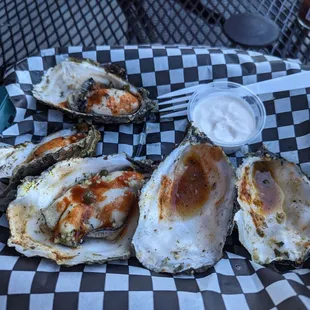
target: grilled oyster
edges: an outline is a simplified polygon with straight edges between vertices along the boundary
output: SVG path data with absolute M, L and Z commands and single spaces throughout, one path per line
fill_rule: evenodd
M 215 264 L 222 257 L 222 251 L 227 235 L 230 231 L 233 215 L 233 209 L 235 197 L 235 182 L 234 171 L 222 149 L 214 144 L 203 134 L 195 128 L 191 127 L 184 141 L 162 162 L 142 189 L 139 201 L 140 214 L 139 223 L 133 239 L 133 243 L 138 260 L 146 267 L 157 272 L 175 273 L 190 270 L 199 272 Z
M 309 253 L 310 245 L 310 227 L 309 223 L 310 213 L 310 182 L 297 165 L 277 156 L 263 147 L 259 152 L 246 158 L 241 166 L 237 169 L 238 180 L 237 184 L 238 188 L 238 199 L 241 209 L 236 213 L 235 218 L 239 232 L 239 237 L 241 242 L 251 254 L 253 261 L 262 264 L 268 264 L 274 261 L 292 261 L 298 264 L 304 262 Z
M 46 73 L 39 84 L 34 85 L 33 92 L 34 97 L 46 104 L 80 118 L 92 119 L 101 123 L 128 123 L 132 122 L 137 123 L 142 122 L 147 114 L 154 108 L 154 105 L 147 95 L 147 91 L 143 88 L 138 89 L 127 81 L 125 71 L 116 65 L 112 65 L 100 66 L 99 64 L 89 60 L 78 60 L 70 58 L 51 68 Z
M 131 210 L 137 203 L 138 190 L 142 187 L 144 177 L 141 173 L 134 171 L 116 171 L 109 174 L 107 170 L 103 170 L 101 173 L 91 177 L 83 182 L 72 187 L 63 195 L 47 208 L 42 210 L 47 225 L 53 232 L 53 242 L 59 243 L 73 247 L 78 246 L 83 240 L 85 236 L 103 237 L 112 240 L 116 239 L 124 227 L 125 221 Z M 107 175 L 101 176 L 102 172 Z
M 137 224 L 138 216 L 137 199 L 138 191 L 142 184 L 144 176 L 139 165 L 135 165 L 133 161 L 128 160 L 124 154 L 120 154 L 107 157 L 85 158 L 74 158 L 57 163 L 38 177 L 28 177 L 18 188 L 17 198 L 8 205 L 7 213 L 11 234 L 8 245 L 27 256 L 33 256 L 37 255 L 55 260 L 58 264 L 73 265 L 81 263 L 101 263 L 115 259 L 126 259 L 130 257 L 131 251 L 131 239 Z
M 0 148 L 0 176 L 1 180 L 5 179 L 9 179 L 8 185 L 3 191 L 0 196 L 0 206 L 4 207 L 14 198 L 16 187 L 25 176 L 34 176 L 39 174 L 50 166 L 57 162 L 68 158 L 89 156 L 94 154 L 97 143 L 100 139 L 100 133 L 92 126 L 85 124 L 78 124 L 75 128 L 62 130 L 43 138 L 39 144 L 34 144 L 29 142 L 12 147 L 6 147 Z M 6 180 L 2 182 L 8 182 Z

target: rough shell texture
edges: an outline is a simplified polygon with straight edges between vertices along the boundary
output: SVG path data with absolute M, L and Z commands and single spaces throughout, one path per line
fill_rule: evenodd
M 124 69 L 112 64 L 101 66 L 97 63 L 86 59 L 80 60 L 70 58 L 62 62 L 56 66 L 48 70 L 39 84 L 34 85 L 33 94 L 35 98 L 52 107 L 59 109 L 64 112 L 78 118 L 88 119 L 100 123 L 139 123 L 144 121 L 146 115 L 154 108 L 154 103 L 149 99 L 147 90 L 142 88 L 138 89 L 125 79 L 126 75 Z M 121 115 L 117 116 L 109 115 L 92 115 L 75 111 L 69 108 L 66 103 L 69 95 L 80 88 L 83 83 L 90 78 L 93 78 L 95 82 L 105 84 L 117 89 L 126 89 L 134 95 L 142 99 L 141 106 L 135 113 L 128 115 Z
M 250 253 L 254 261 L 261 264 L 268 264 L 272 262 L 289 261 L 299 264 L 305 261 L 309 254 L 310 242 L 310 182 L 297 165 L 277 156 L 263 148 L 259 152 L 247 157 L 237 171 L 238 179 L 238 201 L 241 208 L 235 215 L 235 221 L 238 227 L 240 240 Z
M 45 223 L 41 210 L 48 207 L 54 200 L 71 187 L 81 181 L 86 179 L 90 174 L 94 174 L 104 169 L 110 172 L 125 169 L 129 167 L 135 168 L 134 164 L 128 161 L 124 154 L 119 154 L 107 157 L 85 158 L 76 158 L 59 162 L 38 177 L 28 177 L 18 188 L 17 198 L 9 204 L 7 211 L 11 235 L 8 241 L 8 245 L 16 248 L 17 251 L 28 257 L 35 256 L 40 256 L 51 259 L 62 265 L 74 265 L 82 263 L 102 263 L 110 260 L 130 258 L 131 252 L 131 239 L 137 224 L 138 216 L 138 210 L 132 213 L 130 218 L 127 222 L 127 227 L 120 238 L 113 243 L 107 241 L 102 239 L 86 239 L 83 244 L 76 248 L 71 248 L 50 242 L 52 236 L 43 228 Z
M 7 187 L 8 186 L 13 173 L 14 168 L 26 160 L 36 145 L 30 142 L 26 142 L 15 146 L 1 146 L 0 149 L 0 196 Z M 0 203 L 1 206 L 1 200 Z
M 153 271 L 160 272 L 175 273 L 185 271 L 193 271 L 200 272 L 213 265 L 221 258 L 223 248 L 227 235 L 231 230 L 235 197 L 235 178 L 233 169 L 222 149 L 216 146 L 203 134 L 193 127 L 191 127 L 185 140 L 163 161 L 143 188 L 140 196 L 139 205 L 140 213 L 139 224 L 133 239 L 133 243 L 137 257 L 142 264 Z
M 26 143 L 19 144 L 15 146 L 4 146 L 0 147 L 0 179 L 9 178 L 11 178 L 13 173 L 14 168 L 25 161 L 36 145 L 30 142 L 24 142 Z
M 46 137 L 38 144 L 27 143 L 25 144 L 12 147 L 12 152 L 8 154 L 6 148 L 0 150 L 1 155 L 3 150 L 5 154 L 3 161 L 3 165 L 0 167 L 3 177 L 10 178 L 9 184 L 0 195 L 0 207 L 5 208 L 8 203 L 14 199 L 16 192 L 16 188 L 20 181 L 27 176 L 36 176 L 49 167 L 59 161 L 73 157 L 82 157 L 95 155 L 94 153 L 97 144 L 101 136 L 99 132 L 94 127 L 83 124 L 78 124 L 75 128 L 62 130 Z M 84 131 L 86 137 L 76 142 L 60 148 L 53 149 L 49 152 L 46 152 L 41 156 L 27 162 L 27 160 L 31 154 L 41 146 L 50 141 L 59 137 L 68 136 Z

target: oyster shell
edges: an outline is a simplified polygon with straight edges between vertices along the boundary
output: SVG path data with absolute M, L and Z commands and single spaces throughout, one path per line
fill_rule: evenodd
M 268 264 L 274 261 L 290 261 L 299 264 L 305 261 L 309 253 L 310 245 L 310 227 L 309 223 L 310 213 L 310 182 L 297 165 L 277 156 L 263 147 L 257 154 L 252 154 L 244 160 L 242 165 L 237 169 L 238 180 L 237 184 L 238 188 L 238 201 L 241 208 L 235 215 L 235 221 L 238 227 L 240 241 L 250 253 L 254 262 L 261 264 Z
M 10 178 L 12 177 L 14 169 L 19 165 L 23 163 L 27 158 L 33 150 L 35 146 L 36 145 L 30 142 L 24 142 L 26 143 L 19 144 L 15 146 L 1 146 L 0 149 L 0 178 L 1 182 L 9 184 L 8 183 Z
M 52 242 L 60 235 L 55 234 L 46 224 L 53 226 L 53 221 L 58 220 L 57 210 L 48 210 L 57 199 L 68 197 L 68 191 L 78 184 L 82 187 L 96 174 L 104 170 L 108 174 L 106 178 L 110 177 L 115 180 L 115 172 L 112 178 L 113 171 L 118 171 L 118 176 L 123 175 L 119 171 L 130 171 L 136 168 L 135 164 L 127 159 L 125 153 L 106 157 L 86 158 L 74 158 L 57 163 L 37 177 L 27 177 L 19 187 L 16 199 L 9 204 L 7 212 L 11 235 L 8 241 L 8 245 L 15 248 L 19 252 L 29 257 L 34 256 L 40 256 L 54 260 L 59 264 L 72 265 L 83 263 L 101 263 L 116 259 L 128 259 L 131 254 L 131 239 L 136 227 L 138 218 L 138 208 L 133 206 L 131 211 L 124 222 L 125 226 L 113 242 L 108 240 L 109 231 L 103 236 L 104 231 L 99 231 L 101 239 L 85 237 L 84 242 L 77 247 L 73 248 Z M 75 218 L 83 221 L 82 225 L 87 225 L 87 221 L 77 213 L 73 212 Z M 88 224 L 92 224 L 96 218 L 88 219 Z M 138 184 L 132 184 L 131 190 L 136 191 L 134 186 Z M 97 175 L 97 180 L 102 181 L 101 177 Z M 76 231 L 81 231 L 79 227 L 75 227 Z M 68 221 L 67 225 L 76 223 Z M 130 182 L 136 183 L 131 178 Z M 65 222 L 57 222 L 61 224 Z
M 61 160 L 73 157 L 81 157 L 94 155 L 95 150 L 97 143 L 100 139 L 101 135 L 94 127 L 86 124 L 78 124 L 75 128 L 61 130 L 42 139 L 41 143 L 35 144 L 27 142 L 13 147 L 6 147 L 0 148 L 0 177 L 3 182 L 8 184 L 0 196 L 0 206 L 5 207 L 15 196 L 17 186 L 24 177 L 29 176 L 34 176 L 39 174 L 50 166 Z
M 139 201 L 140 216 L 138 226 L 133 239 L 133 243 L 138 260 L 146 267 L 156 272 L 176 273 L 189 270 L 199 272 L 215 264 L 222 257 L 222 251 L 227 235 L 230 231 L 232 222 L 235 197 L 235 182 L 234 171 L 228 159 L 220 147 L 216 146 L 202 133 L 195 128 L 191 127 L 184 141 L 162 162 L 142 189 Z
M 132 122 L 137 123 L 142 122 L 147 114 L 154 108 L 154 103 L 148 98 L 146 90 L 142 88 L 138 89 L 126 80 L 126 75 L 124 70 L 115 65 L 111 65 L 101 66 L 97 63 L 89 60 L 79 60 L 70 58 L 49 69 L 43 77 L 39 84 L 34 85 L 33 92 L 34 97 L 46 104 L 70 114 L 76 117 L 93 120 L 102 123 L 128 123 Z

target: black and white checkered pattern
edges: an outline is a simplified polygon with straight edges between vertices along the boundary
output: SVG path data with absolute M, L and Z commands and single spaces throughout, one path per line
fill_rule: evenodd
M 310 269 L 302 269 L 279 273 L 251 262 L 245 249 L 239 244 L 236 232 L 228 238 L 223 259 L 204 274 L 171 276 L 154 273 L 142 267 L 135 258 L 122 262 L 113 262 L 105 265 L 62 267 L 44 259 L 23 257 L 5 245 L 10 231 L 4 214 L 0 214 L 0 309 L 77 309 L 171 309 L 303 309 L 310 308 Z M 4 131 L 0 142 L 15 144 L 28 140 L 37 141 L 47 134 L 72 125 L 73 120 L 59 112 L 36 102 L 31 93 L 32 85 L 39 82 L 44 72 L 68 56 L 93 59 L 101 63 L 113 62 L 125 68 L 130 81 L 137 86 L 142 86 L 149 90 L 151 98 L 181 88 L 214 80 L 227 80 L 243 84 L 247 84 L 298 72 L 302 69 L 298 63 L 256 53 L 217 48 L 144 45 L 119 47 L 101 46 L 94 48 L 73 47 L 43 50 L 39 56 L 29 57 L 7 71 L 4 82 L 17 111 L 13 125 Z M 267 122 L 262 134 L 249 148 L 254 151 L 263 143 L 272 151 L 278 153 L 289 160 L 300 164 L 305 173 L 310 173 L 310 128 L 309 124 L 310 88 L 261 96 L 267 110 Z M 182 140 L 187 123 L 185 118 L 161 121 L 155 112 L 145 124 L 131 125 L 106 125 L 101 127 L 102 139 L 97 148 L 97 154 L 109 154 L 123 151 L 138 158 L 162 159 Z M 236 165 L 240 163 L 243 153 L 239 152 L 230 157 Z

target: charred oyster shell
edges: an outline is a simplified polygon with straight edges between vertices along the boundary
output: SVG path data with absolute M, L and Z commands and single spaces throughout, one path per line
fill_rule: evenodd
M 123 170 L 109 173 L 107 170 L 102 170 L 106 173 L 102 176 L 102 171 L 98 174 L 90 177 L 84 181 L 71 187 L 66 193 L 55 200 L 52 205 L 42 210 L 47 225 L 53 232 L 53 242 L 73 247 L 80 245 L 85 237 L 93 237 L 107 239 L 113 242 L 124 229 L 126 220 L 133 209 L 137 207 L 138 197 L 138 193 L 144 182 L 144 176 L 140 172 Z
M 125 222 L 121 231 L 112 243 L 109 239 L 109 230 L 94 231 L 94 235 L 87 238 L 79 246 L 71 248 L 70 239 L 66 240 L 66 246 L 53 242 L 55 235 L 48 225 L 53 226 L 54 216 L 58 220 L 57 210 L 47 210 L 58 199 L 65 196 L 69 189 L 77 185 L 84 186 L 93 177 L 97 178 L 107 177 L 117 171 L 120 176 L 120 171 L 127 171 L 143 173 L 140 165 L 136 166 L 133 160 L 129 160 L 124 153 L 105 157 L 81 158 L 74 158 L 62 161 L 45 171 L 39 177 L 27 177 L 19 187 L 16 199 L 9 204 L 7 213 L 11 234 L 7 244 L 11 247 L 15 247 L 17 251 L 28 257 L 39 256 L 51 259 L 62 265 L 74 265 L 82 263 L 103 263 L 107 261 L 118 259 L 128 259 L 131 254 L 131 239 L 136 227 L 138 218 L 138 208 L 133 207 Z M 85 226 L 93 222 L 83 219 Z M 116 186 L 115 190 L 120 189 Z
M 29 142 L 12 147 L 6 147 L 0 148 L 0 180 L 5 180 L 8 184 L 0 196 L 0 207 L 3 209 L 9 202 L 13 200 L 16 193 L 16 188 L 20 181 L 27 176 L 34 176 L 39 174 L 46 169 L 57 162 L 72 157 L 82 157 L 95 155 L 95 149 L 97 144 L 101 137 L 100 133 L 92 126 L 85 124 L 79 124 L 70 129 L 65 129 L 52 134 L 42 139 L 41 143 L 35 144 Z
M 234 209 L 235 195 L 235 181 L 234 170 L 222 149 L 214 144 L 202 133 L 198 131 L 195 127 L 191 127 L 184 141 L 162 162 L 142 189 L 139 201 L 140 216 L 138 226 L 133 239 L 133 244 L 138 260 L 146 267 L 156 272 L 175 273 L 185 271 L 193 271 L 200 272 L 214 265 L 222 256 L 222 251 L 227 235 L 231 230 Z
M 250 253 L 254 262 L 261 264 L 268 264 L 274 262 L 294 262 L 295 266 L 304 262 L 309 255 L 310 245 L 310 227 L 309 223 L 310 213 L 310 181 L 302 172 L 296 164 L 288 161 L 270 152 L 264 147 L 258 152 L 248 156 L 237 170 L 238 201 L 241 208 L 235 215 L 235 221 L 238 227 L 240 241 Z
M 100 123 L 139 123 L 143 121 L 148 113 L 154 108 L 154 104 L 148 97 L 148 92 L 142 88 L 138 89 L 125 79 L 126 75 L 124 70 L 115 65 L 111 65 L 101 66 L 97 63 L 89 60 L 79 60 L 71 58 L 62 62 L 56 66 L 48 70 L 39 84 L 34 85 L 33 92 L 34 97 L 46 104 L 58 109 L 75 117 L 86 119 L 90 119 Z

